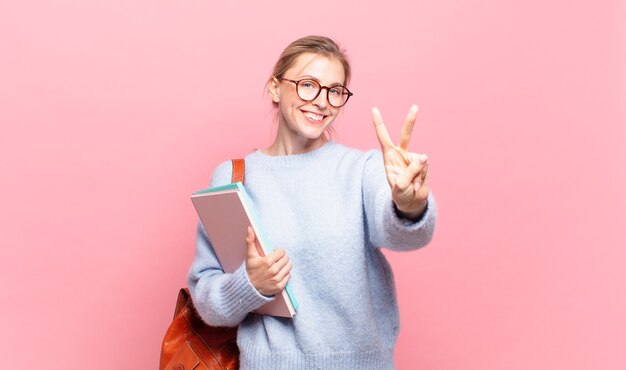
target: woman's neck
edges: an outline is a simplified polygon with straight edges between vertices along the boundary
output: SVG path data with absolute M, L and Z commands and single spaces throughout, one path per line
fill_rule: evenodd
M 264 154 L 272 156 L 280 156 L 306 153 L 322 147 L 328 140 L 324 135 L 322 135 L 315 139 L 302 138 L 304 137 L 285 139 L 278 134 L 273 144 L 267 148 L 262 150 Z

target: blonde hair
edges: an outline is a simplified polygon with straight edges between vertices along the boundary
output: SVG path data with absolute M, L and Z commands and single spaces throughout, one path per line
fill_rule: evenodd
M 283 77 L 287 70 L 293 66 L 300 55 L 307 53 L 311 53 L 320 55 L 338 60 L 342 64 L 345 74 L 344 86 L 348 84 L 351 76 L 351 70 L 349 62 L 345 54 L 345 50 L 341 49 L 338 44 L 328 37 L 312 35 L 295 40 L 284 49 L 275 65 L 271 76 L 268 82 L 273 78 L 279 79 Z

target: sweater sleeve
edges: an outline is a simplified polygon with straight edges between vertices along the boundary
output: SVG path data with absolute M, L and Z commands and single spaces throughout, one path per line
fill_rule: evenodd
M 417 249 L 426 245 L 431 241 L 434 233 L 437 211 L 435 200 L 431 192 L 428 197 L 426 210 L 419 220 L 413 221 L 399 217 L 395 211 L 390 187 L 386 178 L 382 154 L 379 150 L 373 150 L 366 153 L 367 158 L 364 167 L 362 182 L 362 189 L 364 210 L 371 243 L 378 248 L 384 246 L 393 250 L 404 251 Z
M 234 273 L 224 273 L 220 265 L 203 225 L 199 222 L 196 239 L 196 253 L 190 268 L 188 276 L 188 285 L 194 304 L 201 318 L 208 324 L 214 326 L 236 326 L 245 318 L 247 314 L 273 299 L 262 295 L 253 286 L 248 278 L 244 262 Z M 228 160 L 217 167 L 212 177 L 211 187 L 222 185 L 229 183 L 233 164 Z

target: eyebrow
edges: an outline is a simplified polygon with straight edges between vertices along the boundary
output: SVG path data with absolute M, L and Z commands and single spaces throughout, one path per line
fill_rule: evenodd
M 314 80 L 322 85 L 321 81 L 317 78 L 313 76 L 309 75 L 305 75 L 303 76 L 299 76 L 298 79 L 309 79 Z M 339 82 L 335 82 L 328 85 L 329 87 L 340 86 L 345 87 L 345 85 Z

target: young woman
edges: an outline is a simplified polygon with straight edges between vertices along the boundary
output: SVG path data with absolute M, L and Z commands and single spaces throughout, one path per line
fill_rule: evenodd
M 267 256 L 260 256 L 255 247 L 255 236 L 250 227 L 247 235 L 248 253 L 246 261 L 232 274 L 223 273 L 202 225 L 198 230 L 196 255 L 189 272 L 189 286 L 194 303 L 200 315 L 210 326 L 237 326 L 241 369 L 394 369 L 393 352 L 399 329 L 399 317 L 392 271 L 379 247 L 402 251 L 416 249 L 430 242 L 435 228 L 436 208 L 426 180 L 428 161 L 426 155 L 408 152 L 408 147 L 417 112 L 417 106 L 411 107 L 403 127 L 399 145 L 392 144 L 377 108 L 373 109 L 374 127 L 382 149 L 364 152 L 335 143 L 326 136 L 327 131 L 352 94 L 348 89 L 350 66 L 342 50 L 329 37 L 309 36 L 292 42 L 282 53 L 267 84 L 268 92 L 277 110 L 278 128 L 274 143 L 266 149 L 256 151 L 246 157 L 246 187 L 275 251 Z M 284 288 L 288 280 L 300 306 L 294 319 L 266 316 L 252 313 Z M 218 186 L 231 182 L 232 161 L 225 161 L 214 170 L 210 186 Z

